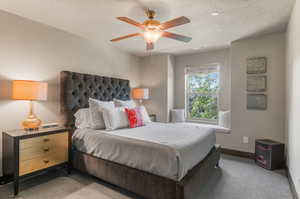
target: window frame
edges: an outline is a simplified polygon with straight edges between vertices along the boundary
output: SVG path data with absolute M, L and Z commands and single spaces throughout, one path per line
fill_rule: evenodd
M 220 70 L 220 64 L 218 63 L 214 63 L 212 64 L 204 65 L 196 67 L 194 66 L 187 66 L 185 69 L 185 94 L 185 117 L 186 121 L 191 122 L 201 123 L 210 124 L 217 124 L 218 122 L 218 116 L 217 114 L 217 119 L 210 119 L 202 118 L 196 119 L 198 118 L 193 118 L 189 117 L 189 113 L 188 98 L 190 93 L 199 94 L 199 96 L 215 96 L 217 99 L 217 113 L 219 112 L 220 108 L 219 102 L 220 98 L 220 75 L 221 77 Z M 188 92 L 187 86 L 188 84 L 187 82 L 189 73 L 190 74 L 192 74 L 192 72 L 189 72 L 187 71 L 191 69 L 193 69 L 201 71 L 208 70 L 214 70 L 218 72 L 218 88 L 216 92 L 207 93 L 193 92 Z

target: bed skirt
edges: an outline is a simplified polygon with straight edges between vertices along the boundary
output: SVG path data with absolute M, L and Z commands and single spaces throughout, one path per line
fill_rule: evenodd
M 199 189 L 199 181 L 207 179 L 214 170 L 218 165 L 220 157 L 220 146 L 215 146 L 206 157 L 206 158 L 189 171 L 187 175 L 180 181 L 176 181 L 163 177 L 133 168 L 106 160 L 81 152 L 74 150 L 72 156 L 72 163 L 74 168 L 88 174 L 134 193 L 147 199 L 189 199 L 189 195 L 195 190 Z

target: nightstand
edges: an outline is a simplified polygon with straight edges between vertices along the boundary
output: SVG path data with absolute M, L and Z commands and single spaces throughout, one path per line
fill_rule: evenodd
M 150 114 L 149 116 L 152 122 L 156 122 L 157 121 L 156 114 Z
M 3 132 L 2 147 L 3 145 L 3 175 L 6 182 L 14 181 L 14 194 L 17 195 L 19 190 L 19 181 L 20 179 L 57 166 L 67 166 L 68 174 L 71 166 L 69 161 L 70 153 L 70 136 L 69 129 L 64 127 L 55 127 L 51 128 L 44 128 L 34 131 L 15 130 Z

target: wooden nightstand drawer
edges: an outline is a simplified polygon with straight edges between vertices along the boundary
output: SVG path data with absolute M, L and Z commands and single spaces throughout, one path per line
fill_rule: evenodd
M 64 144 L 55 146 L 56 145 L 48 145 L 48 144 L 36 146 L 35 147 L 27 148 L 20 150 L 19 154 L 20 158 L 20 161 L 23 161 L 37 158 L 43 156 L 48 156 L 57 153 L 64 153 L 68 151 L 68 144 L 66 141 Z
M 28 148 L 33 148 L 33 147 L 37 148 L 54 146 L 54 147 L 68 144 L 68 132 L 64 132 L 62 133 L 44 136 L 42 136 L 26 139 L 20 141 L 20 151 L 21 151 Z
M 41 156 L 37 158 L 29 160 L 24 161 L 20 161 L 19 166 L 19 174 L 20 176 L 31 173 L 35 171 L 36 171 L 60 164 L 68 161 L 68 151 L 60 151 L 62 152 L 54 153 L 53 153 L 50 155 Z

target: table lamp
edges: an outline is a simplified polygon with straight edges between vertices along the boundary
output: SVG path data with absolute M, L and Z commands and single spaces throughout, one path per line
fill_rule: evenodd
M 29 114 L 27 118 L 27 119 L 22 122 L 22 125 L 25 130 L 35 130 L 39 128 L 42 122 L 42 121 L 35 116 L 33 108 L 33 102 L 31 101 L 38 100 L 47 100 L 47 94 L 48 84 L 44 82 L 25 80 L 15 80 L 13 81 L 12 90 L 12 99 L 19 100 L 29 100 L 30 108 Z
M 133 99 L 138 100 L 139 100 L 140 104 L 142 104 L 142 100 L 147 99 L 149 99 L 149 89 L 147 88 L 133 88 L 132 92 L 133 98 Z

